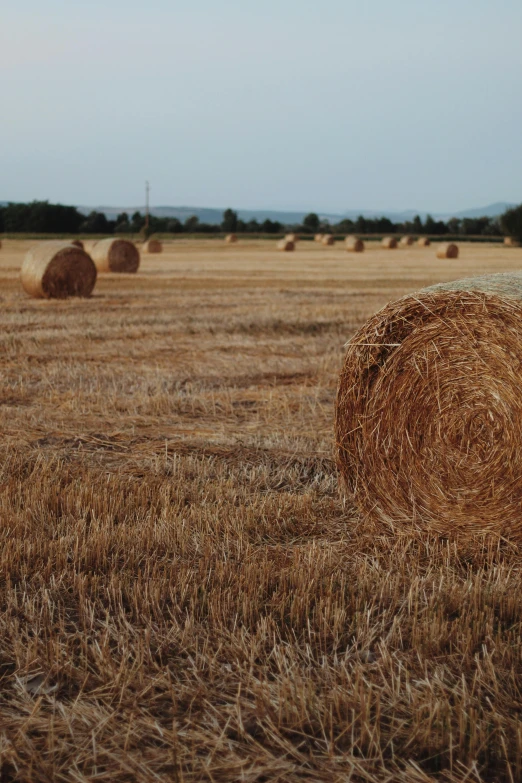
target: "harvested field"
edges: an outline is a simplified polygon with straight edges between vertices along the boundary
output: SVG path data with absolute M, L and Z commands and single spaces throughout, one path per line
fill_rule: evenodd
M 430 534 L 394 537 L 362 528 L 350 499 L 339 496 L 334 458 L 333 425 L 336 388 L 346 340 L 380 307 L 404 294 L 438 282 L 522 268 L 522 249 L 461 244 L 459 258 L 435 260 L 432 248 L 386 249 L 367 241 L 363 264 L 340 243 L 332 248 L 302 241 L 297 252 L 282 257 L 273 241 L 246 241 L 233 249 L 221 240 L 181 240 L 163 245 L 163 253 L 144 257 L 137 275 L 102 275 L 90 300 L 29 300 L 20 287 L 19 270 L 29 242 L 5 240 L 0 258 L 2 355 L 0 492 L 1 534 L 0 635 L 0 760 L 2 781 L 260 781 L 340 783 L 346 781 L 522 781 L 522 556 L 511 543 L 477 538 L 462 548 Z

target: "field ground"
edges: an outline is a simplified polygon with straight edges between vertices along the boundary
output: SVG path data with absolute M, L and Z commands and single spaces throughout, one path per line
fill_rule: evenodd
M 376 245 L 362 255 L 305 243 L 293 254 L 277 253 L 270 242 L 177 241 L 160 256 L 144 256 L 138 276 L 101 276 L 91 300 L 31 301 L 21 289 L 17 275 L 28 242 L 6 240 L 0 254 L 0 310 L 2 350 L 0 496 L 0 781 L 343 781 L 522 781 L 522 558 L 506 544 L 481 543 L 458 552 L 452 542 L 377 537 L 360 525 L 349 500 L 339 496 L 333 453 L 333 408 L 344 343 L 371 313 L 391 299 L 431 283 L 474 274 L 522 269 L 522 249 L 463 244 L 459 261 L 437 261 L 434 247 L 383 251 Z

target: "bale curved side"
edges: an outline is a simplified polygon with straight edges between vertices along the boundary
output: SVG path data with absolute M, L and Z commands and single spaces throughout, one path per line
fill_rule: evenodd
M 281 239 L 277 244 L 277 249 L 284 252 L 291 252 L 295 250 L 295 243 L 286 239 Z
M 438 248 L 436 253 L 436 257 L 442 259 L 448 258 L 453 259 L 458 257 L 459 253 L 459 249 L 457 245 L 453 243 L 442 243 Z
M 96 242 L 91 250 L 91 256 L 99 273 L 106 273 L 110 272 L 119 273 L 136 273 L 139 267 L 140 261 L 140 255 L 138 250 L 134 244 L 128 240 L 117 238 L 107 238 Z
M 397 248 L 397 239 L 394 237 L 384 237 L 381 244 L 383 248 L 388 249 L 393 249 Z
M 163 249 L 162 242 L 156 239 L 150 239 L 143 243 L 142 249 L 144 253 L 152 254 L 153 253 L 161 253 Z
M 336 436 L 338 463 L 345 484 L 367 522 L 397 528 L 430 529 L 446 535 L 455 534 L 471 536 L 488 531 L 522 540 L 522 396 L 519 389 L 522 364 L 522 273 L 492 275 L 437 285 L 389 304 L 374 316 L 350 340 L 339 382 L 336 411 Z
M 96 282 L 97 270 L 90 256 L 81 248 L 66 242 L 51 241 L 42 243 L 31 248 L 25 256 L 21 270 L 21 282 L 24 289 L 29 295 L 38 298 L 66 298 L 70 296 L 89 297 Z
M 365 248 L 365 244 L 361 239 L 357 237 L 350 236 L 345 238 L 345 242 L 346 250 L 350 252 L 363 252 Z

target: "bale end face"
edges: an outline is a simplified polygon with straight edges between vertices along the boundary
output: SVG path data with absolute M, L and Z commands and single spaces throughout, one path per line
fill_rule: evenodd
M 60 242 L 45 242 L 30 249 L 26 255 L 21 270 L 21 280 L 24 290 L 30 295 L 36 298 L 66 298 L 74 296 L 83 297 L 90 296 L 96 282 L 97 270 L 90 256 L 83 250 L 72 244 Z

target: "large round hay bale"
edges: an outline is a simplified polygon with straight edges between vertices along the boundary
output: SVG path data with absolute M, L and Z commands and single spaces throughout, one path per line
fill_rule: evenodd
M 436 257 L 440 259 L 444 259 L 448 258 L 453 259 L 457 258 L 459 254 L 459 249 L 457 245 L 453 243 L 444 243 L 439 245 L 436 253 Z
M 225 237 L 225 242 L 229 244 L 236 243 L 237 241 L 237 235 L 235 234 L 230 234 Z
M 388 249 L 393 249 L 397 248 L 397 240 L 394 236 L 390 236 L 388 237 L 384 237 L 382 240 L 381 244 L 383 248 Z
M 290 233 L 285 236 L 286 240 L 294 243 L 295 245 L 299 240 L 300 238 L 298 234 L 294 233 Z
M 163 249 L 162 242 L 157 239 L 153 239 L 151 238 L 144 242 L 142 248 L 143 252 L 148 254 L 157 253 L 161 253 Z
M 70 243 L 61 241 L 48 241 L 32 247 L 26 254 L 21 269 L 21 282 L 25 291 L 32 296 L 38 298 L 66 298 L 70 296 L 88 297 L 92 293 L 97 277 L 97 270 L 90 256 L 82 249 Z
M 284 238 L 277 243 L 277 249 L 284 252 L 290 252 L 295 250 L 295 243 Z
M 333 235 L 329 234 L 324 234 L 322 240 L 322 244 L 326 246 L 333 246 L 335 243 L 335 239 Z
M 128 240 L 117 238 L 109 238 L 96 241 L 91 250 L 91 256 L 99 273 L 105 273 L 112 272 L 117 273 L 133 273 L 137 272 L 140 262 L 140 255 L 138 250 L 134 244 Z
M 345 242 L 346 250 L 350 252 L 363 252 L 365 248 L 364 242 L 357 237 L 351 236 L 346 236 Z
M 321 243 L 324 235 L 320 233 L 316 233 L 314 237 L 314 241 L 317 242 Z
M 409 235 L 405 235 L 403 236 L 402 236 L 399 243 L 401 247 L 405 247 L 413 245 L 414 241 L 413 237 Z
M 504 245 L 506 246 L 513 247 L 517 247 L 521 244 L 520 243 L 515 237 L 506 236 L 504 239 Z
M 522 539 L 522 397 L 520 390 L 522 359 L 522 273 L 504 273 L 440 284 L 389 304 L 371 318 L 350 340 L 339 382 L 336 413 L 336 437 L 339 467 L 345 483 L 367 523 L 387 526 L 396 531 L 414 527 L 444 534 L 475 535 L 489 531 Z
M 431 242 L 429 238 L 430 237 L 423 236 L 418 238 L 417 243 L 419 246 L 424 247 L 430 246 Z

